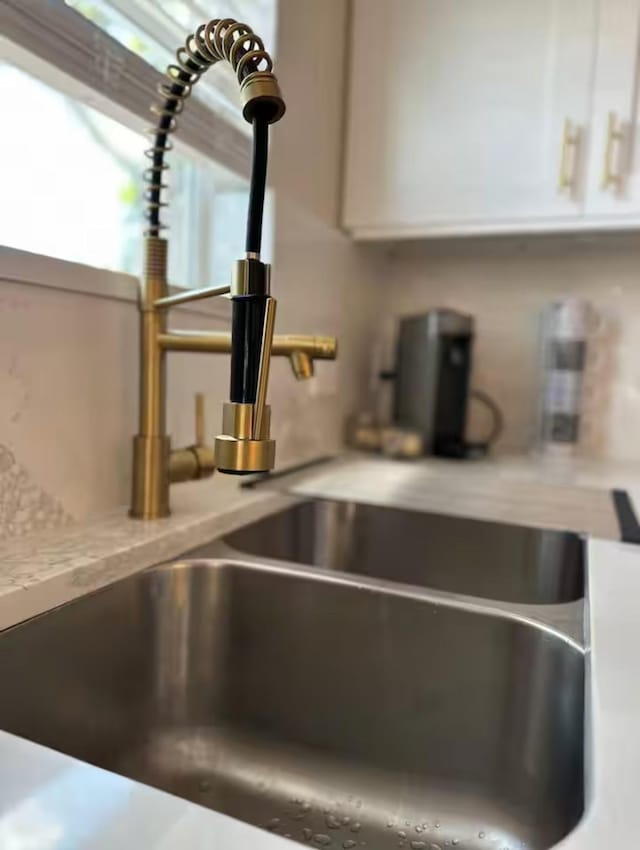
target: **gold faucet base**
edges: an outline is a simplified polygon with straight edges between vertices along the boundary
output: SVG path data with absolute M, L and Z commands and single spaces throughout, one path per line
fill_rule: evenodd
M 169 483 L 170 439 L 165 436 L 152 436 L 136 435 L 133 441 L 133 465 L 132 498 L 130 516 L 134 518 L 147 519 L 154 519 L 169 516 Z

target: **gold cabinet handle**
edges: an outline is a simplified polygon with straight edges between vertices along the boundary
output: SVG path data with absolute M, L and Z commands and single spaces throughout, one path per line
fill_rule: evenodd
M 615 163 L 619 158 L 619 147 L 624 138 L 624 134 L 621 123 L 619 126 L 615 112 L 609 112 L 607 124 L 607 134 L 604 159 L 604 166 L 601 186 L 604 191 L 608 190 L 611 185 L 618 191 L 622 183 L 622 175 L 615 170 Z
M 577 126 L 574 128 L 570 119 L 566 118 L 564 123 L 558 183 L 558 188 L 560 192 L 573 189 L 575 182 L 577 170 L 577 154 L 580 141 L 580 130 Z

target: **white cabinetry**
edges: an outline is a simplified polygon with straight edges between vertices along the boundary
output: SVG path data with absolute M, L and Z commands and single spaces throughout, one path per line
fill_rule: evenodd
M 488 0 L 465 2 L 445 0 L 354 0 L 353 13 L 350 92 L 345 175 L 344 226 L 359 238 L 390 238 L 458 233 L 549 231 L 640 223 L 640 170 L 635 171 L 634 133 L 637 117 L 637 70 L 640 0 Z M 605 160 L 611 174 L 604 185 Z M 609 133 L 610 112 L 615 116 Z

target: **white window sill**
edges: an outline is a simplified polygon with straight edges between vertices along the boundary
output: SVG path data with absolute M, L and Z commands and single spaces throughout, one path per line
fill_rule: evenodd
M 86 296 L 131 302 L 136 302 L 138 297 L 138 279 L 131 275 L 107 270 L 37 254 L 5 246 L 0 246 L 0 280 L 32 286 L 46 287 L 62 291 L 79 293 Z M 174 308 L 179 311 L 193 312 L 227 320 L 231 318 L 231 304 L 227 298 L 217 298 L 212 300 L 198 301 Z M 203 286 L 221 285 L 221 281 L 204 281 Z M 171 293 L 183 291 L 181 287 L 171 286 Z

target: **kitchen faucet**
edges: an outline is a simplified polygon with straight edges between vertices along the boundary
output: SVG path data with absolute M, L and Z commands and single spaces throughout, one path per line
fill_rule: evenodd
M 163 102 L 151 108 L 158 120 L 153 132 L 153 146 L 145 152 L 151 163 L 145 173 L 148 229 L 145 233 L 145 264 L 139 294 L 141 344 L 139 430 L 134 439 L 131 516 L 148 520 L 169 515 L 169 483 L 208 477 L 217 468 L 221 473 L 246 474 L 272 470 L 275 460 L 275 441 L 270 438 L 270 409 L 266 402 L 271 356 L 289 356 L 296 379 L 312 377 L 314 359 L 336 359 L 336 338 L 293 335 L 274 335 L 276 302 L 270 293 L 270 267 L 260 260 L 267 170 L 269 125 L 281 119 L 286 109 L 273 68 L 273 62 L 262 41 L 247 25 L 230 19 L 217 19 L 199 27 L 176 53 L 176 62 L 168 67 L 165 80 L 159 87 Z M 167 239 L 162 237 L 161 209 L 168 205 L 163 198 L 166 153 L 171 149 L 170 136 L 177 128 L 177 119 L 198 80 L 209 67 L 224 59 L 232 66 L 240 86 L 244 117 L 253 127 L 253 157 L 249 198 L 245 256 L 234 264 L 230 284 L 170 294 L 167 279 Z M 211 446 L 205 444 L 202 399 L 197 400 L 195 445 L 172 451 L 166 429 L 166 354 L 171 351 L 231 353 L 230 400 L 223 405 L 222 432 Z M 192 300 L 230 294 L 232 305 L 232 332 L 198 333 L 169 329 L 166 316 L 172 307 Z

